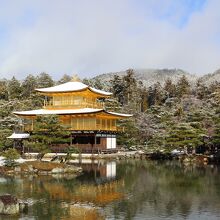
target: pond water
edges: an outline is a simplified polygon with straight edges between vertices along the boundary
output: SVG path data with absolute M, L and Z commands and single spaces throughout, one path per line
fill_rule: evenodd
M 27 219 L 37 219 L 42 220 L 57 219 L 66 220 L 73 219 L 77 220 L 116 219 L 133 219 L 137 220 L 152 219 L 156 220 L 185 219 L 214 220 L 220 219 L 220 168 L 216 166 L 184 166 L 177 162 L 168 161 L 164 162 L 139 160 L 128 160 L 130 161 L 110 162 L 95 162 L 92 164 L 83 165 L 84 172 L 81 176 L 75 177 L 70 175 L 64 176 L 55 175 L 53 176 L 18 176 L 8 177 L 0 176 L 0 194 L 9 193 L 15 195 L 19 198 L 27 200 L 30 206 L 28 212 L 16 217 L 0 216 L 0 220 Z

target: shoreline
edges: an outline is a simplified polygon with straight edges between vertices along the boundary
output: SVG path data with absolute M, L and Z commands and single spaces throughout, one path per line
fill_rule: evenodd
M 105 154 L 103 153 L 99 154 L 83 153 L 81 154 L 77 153 L 73 153 L 68 156 L 72 159 L 80 159 L 78 160 L 85 159 L 92 159 L 90 160 L 97 159 L 114 159 L 133 158 L 139 158 L 145 155 L 146 154 L 142 151 L 130 151 L 120 152 L 120 151 L 116 153 L 111 153 Z M 42 161 L 50 161 L 54 159 L 54 161 L 60 160 L 64 159 L 67 155 L 67 153 L 46 153 L 41 160 Z M 27 159 L 37 159 L 37 158 L 39 154 L 37 153 L 25 153 L 24 156 Z
M 194 165 L 194 164 L 206 166 L 207 165 L 219 165 L 219 158 L 216 158 L 211 155 L 192 154 L 188 155 L 187 154 L 179 155 L 174 155 L 166 153 L 154 153 L 148 154 L 142 151 L 126 151 L 120 152 L 120 151 L 116 153 L 106 154 L 78 154 L 74 153 L 69 155 L 66 153 L 46 153 L 39 161 L 38 157 L 39 153 L 25 153 L 24 158 L 26 159 L 20 158 L 14 161 L 18 164 L 15 166 L 9 167 L 5 166 L 2 157 L 0 159 L 0 174 L 7 174 L 11 175 L 21 173 L 28 174 L 32 174 L 34 173 L 40 175 L 48 175 L 56 172 L 61 173 L 68 173 L 71 169 L 65 171 L 64 166 L 68 167 L 73 166 L 74 168 L 76 164 L 89 164 L 98 163 L 101 161 L 115 161 L 131 159 L 149 160 L 156 161 L 177 160 L 185 166 Z M 71 170 L 72 174 L 76 171 L 76 173 L 80 170 Z M 36 166 L 37 163 L 41 163 L 42 167 L 38 165 Z M 47 166 L 52 167 L 49 171 Z M 67 155 L 70 158 L 66 159 Z M 52 169 L 57 170 L 52 172 Z M 62 166 L 62 169 L 58 169 Z

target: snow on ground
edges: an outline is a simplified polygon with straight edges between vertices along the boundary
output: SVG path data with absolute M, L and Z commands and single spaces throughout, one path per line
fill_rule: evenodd
M 28 159 L 18 158 L 20 159 L 17 159 L 14 161 L 20 164 L 28 161 L 34 161 L 37 159 Z M 0 166 L 4 166 L 5 162 L 5 157 L 0 156 Z
M 5 158 L 1 156 L 0 157 L 0 166 L 4 166 L 4 162 Z
M 20 163 L 24 163 L 28 161 L 36 161 L 36 159 L 28 159 L 18 158 L 20 159 L 16 159 L 15 162 Z

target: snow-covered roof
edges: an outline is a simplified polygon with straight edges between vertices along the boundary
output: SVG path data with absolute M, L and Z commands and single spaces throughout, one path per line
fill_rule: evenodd
M 83 114 L 88 114 L 102 112 L 116 116 L 123 117 L 130 117 L 133 115 L 129 114 L 125 114 L 112 112 L 108 112 L 102 109 L 84 108 L 82 109 L 68 109 L 54 110 L 42 109 L 26 111 L 13 112 L 14 114 L 19 115 L 29 116 L 42 115 L 60 115 Z
M 108 96 L 112 95 L 112 93 L 103 91 L 101 90 L 96 89 L 92 87 L 90 87 L 81 82 L 69 82 L 55 86 L 46 88 L 43 88 L 35 89 L 36 91 L 44 93 L 49 93 L 66 92 L 72 92 L 81 91 L 87 89 L 88 89 L 93 92 L 97 93 L 101 95 Z
M 116 116 L 127 117 L 131 117 L 134 115 L 130 114 L 126 114 L 113 112 L 107 112 L 105 113 L 111 114 Z
M 6 138 L 13 139 L 26 139 L 30 137 L 31 136 L 27 133 L 14 133 L 10 136 Z
M 96 89 L 92 87 L 88 87 L 90 90 L 96 93 L 108 96 L 113 95 L 111 94 L 113 93 L 104 91 L 97 89 Z
M 102 109 L 85 108 L 81 109 L 54 109 L 56 110 L 42 109 L 26 111 L 13 112 L 14 114 L 19 115 L 51 115 L 55 114 L 56 115 L 74 114 L 79 114 L 94 113 L 102 111 Z

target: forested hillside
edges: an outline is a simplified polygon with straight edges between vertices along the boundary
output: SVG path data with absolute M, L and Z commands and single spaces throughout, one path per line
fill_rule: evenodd
M 175 83 L 176 84 L 179 79 L 184 75 L 185 75 L 190 83 L 190 84 L 194 86 L 198 80 L 201 80 L 204 84 L 209 85 L 215 81 L 220 82 L 220 70 L 215 71 L 214 73 L 210 73 L 203 76 L 199 76 L 185 71 L 180 69 L 134 69 L 133 71 L 135 80 L 136 79 L 137 80 L 143 81 L 141 82 L 147 87 L 151 86 L 158 82 L 162 85 L 164 85 L 164 84 L 167 79 L 171 79 L 173 83 Z M 102 74 L 99 75 L 93 78 L 96 80 L 98 80 L 105 83 L 105 84 L 109 85 L 110 80 L 116 75 L 120 77 L 122 77 L 126 75 L 126 71 L 122 71 L 118 72 L 114 72 Z
M 220 83 L 217 81 L 211 81 L 212 74 L 202 78 L 198 78 L 178 70 L 176 78 L 174 73 L 167 73 L 166 77 L 160 74 L 154 79 L 158 78 L 158 82 L 148 84 L 143 82 L 142 78 L 137 78 L 134 70 L 130 69 L 121 74 L 111 75 L 107 80 L 103 76 L 92 79 L 84 79 L 83 82 L 99 89 L 104 89 L 113 92 L 113 97 L 106 100 L 106 109 L 111 110 L 120 111 L 134 114 L 132 118 L 120 122 L 120 126 L 126 127 L 126 132 L 119 135 L 118 143 L 126 148 L 140 148 L 149 151 L 164 151 L 168 152 L 174 149 L 187 149 L 192 151 L 195 149 L 200 152 L 211 151 L 217 151 L 220 144 Z M 56 83 L 47 73 L 42 73 L 37 76 L 29 75 L 21 82 L 14 77 L 9 80 L 4 79 L 0 80 L 0 148 L 4 148 L 12 146 L 11 140 L 5 139 L 22 123 L 11 112 L 15 110 L 27 110 L 40 108 L 43 104 L 43 98 L 34 92 L 34 88 L 47 87 L 57 84 L 66 82 L 71 80 L 71 76 L 65 75 Z M 159 79 L 163 76 L 163 84 Z M 216 72 L 213 77 L 220 73 Z M 209 80 L 209 83 L 204 82 Z

